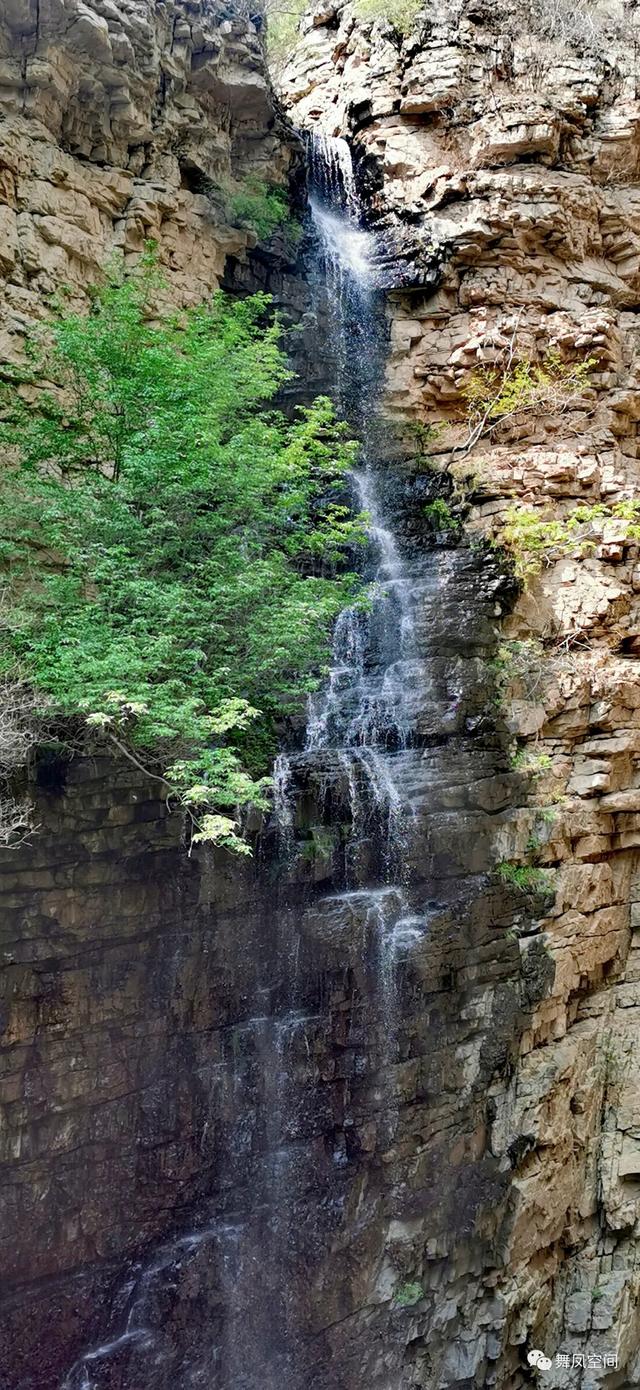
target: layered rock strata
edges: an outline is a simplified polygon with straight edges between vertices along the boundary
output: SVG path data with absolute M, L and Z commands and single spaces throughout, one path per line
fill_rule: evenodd
M 157 785 L 106 759 L 38 767 L 31 793 L 36 805 L 28 843 L 2 854 L 2 1139 L 0 1216 L 5 1254 L 0 1331 L 0 1378 L 9 1390 L 53 1390 L 102 1323 L 129 1256 L 174 1227 L 180 1211 L 195 1199 L 211 1157 L 201 1147 L 206 1093 L 199 1071 L 212 1019 L 201 977 L 209 942 L 198 915 L 199 875 L 188 856 L 179 823 L 157 799 Z M 20 359 L 25 334 L 48 315 L 52 295 L 63 288 L 70 304 L 83 307 L 110 262 L 132 267 L 149 241 L 155 242 L 169 300 L 182 306 L 202 302 L 233 266 L 242 267 L 256 242 L 256 233 L 229 224 L 226 191 L 249 177 L 284 181 L 292 149 L 278 117 L 257 23 L 226 4 L 97 0 L 12 0 L 0 14 L 0 364 Z M 221 864 L 216 874 L 216 913 L 229 891 L 230 868 Z M 231 899 L 240 911 L 247 894 L 236 871 Z
M 82 300 L 89 285 L 100 280 L 110 259 L 132 264 L 148 242 L 155 242 L 176 302 L 196 303 L 220 283 L 228 255 L 243 256 L 256 239 L 254 233 L 230 226 L 223 202 L 229 185 L 254 175 L 282 181 L 291 155 L 277 122 L 259 34 L 254 24 L 231 7 L 202 0 L 194 4 L 99 0 L 89 6 L 80 0 L 11 0 L 0 17 L 0 271 L 2 291 L 2 358 L 15 356 L 25 329 L 45 313 L 47 298 L 62 286 Z
M 458 4 L 426 7 L 405 40 L 386 22 L 359 21 L 350 7 L 326 6 L 307 17 L 284 83 L 293 121 L 350 138 L 383 240 L 407 226 L 440 267 L 438 286 L 391 296 L 387 409 L 399 424 L 445 426 L 429 445 L 434 469 L 472 504 L 468 524 L 476 534 L 500 538 L 508 512 L 571 522 L 579 505 L 589 509 L 589 544 L 543 544 L 541 573 L 530 575 L 514 610 L 503 621 L 502 711 L 529 778 L 528 794 L 494 836 L 493 859 L 513 867 L 536 864 L 553 876 L 556 903 L 533 927 L 554 962 L 554 977 L 523 1034 L 513 1073 L 490 1087 L 488 1128 L 482 1147 L 509 1175 L 510 1197 L 490 1261 L 479 1275 L 451 1287 L 439 1310 L 452 1339 L 469 1350 L 455 1369 L 417 1372 L 417 1385 L 522 1385 L 537 1377 L 547 1386 L 637 1385 L 640 1381 L 638 1222 L 640 1215 L 640 1075 L 637 1052 L 640 801 L 639 547 L 624 506 L 637 497 L 639 389 L 637 346 L 640 168 L 637 44 L 634 11 Z M 494 366 L 500 378 L 509 363 L 542 364 L 550 355 L 568 365 L 589 360 L 587 389 L 488 420 L 470 448 L 469 386 Z M 544 1374 L 526 1369 L 525 1348 L 542 1347 L 554 1362 Z M 420 1277 L 430 1278 L 426 1246 Z M 423 1331 L 418 1304 L 414 1334 Z
M 503 624 L 511 656 L 497 661 L 504 724 L 537 774 L 527 796 L 521 771 L 508 767 L 485 705 L 502 593 L 477 556 L 442 550 L 447 597 L 427 645 L 444 710 L 462 708 L 460 727 L 432 730 L 425 754 L 424 863 L 435 893 L 429 947 L 403 976 L 401 1052 L 388 1073 L 379 1068 L 381 1037 L 357 946 L 362 924 L 329 923 L 308 901 L 336 887 L 325 850 L 301 855 L 290 887 L 302 927 L 304 1027 L 293 1051 L 308 1103 L 292 1122 L 304 1174 L 314 1174 L 305 1274 L 292 1284 L 310 1382 L 331 1390 L 389 1385 L 522 1387 L 536 1379 L 525 1358 L 532 1345 L 570 1358 L 544 1374 L 547 1386 L 639 1383 L 636 1242 L 640 1136 L 635 1049 L 638 814 L 637 543 L 614 506 L 635 496 L 638 118 L 633 32 L 620 14 L 609 33 L 549 37 L 549 18 L 471 6 L 435 10 L 409 40 L 328 6 L 312 18 L 286 80 L 295 121 L 352 139 L 381 240 L 379 280 L 391 294 L 388 410 L 401 425 L 447 424 L 432 448 L 437 486 L 466 490 L 472 531 L 497 536 L 510 505 L 569 517 L 579 503 L 606 509 L 591 524 L 596 547 L 552 552 Z M 156 1291 L 155 1326 L 169 1328 L 162 1375 L 175 1384 L 205 1327 L 214 1342 L 233 1298 L 206 1243 L 186 1256 L 180 1242 L 214 1192 L 243 1210 L 242 1165 L 252 1144 L 259 1155 L 264 1114 L 253 1091 L 261 1041 L 256 982 L 286 1009 L 273 922 L 273 890 L 236 866 L 190 859 L 153 788 L 109 764 L 40 767 L 39 838 L 6 861 L 3 1224 L 13 1259 L 2 1316 L 1 1374 L 10 1390 L 52 1390 L 78 1357 L 120 1331 L 123 1290 L 175 1238 L 178 1296 Z M 67 284 L 79 303 L 113 251 L 131 261 L 154 239 L 177 303 L 200 301 L 225 273 L 242 288 L 270 282 L 269 260 L 244 268 L 253 235 L 227 225 L 220 189 L 256 169 L 280 177 L 290 158 L 275 121 L 256 24 L 210 4 L 15 3 L 0 18 L 4 58 L 0 67 L 3 323 L 0 356 L 11 359 L 53 290 Z M 491 427 L 469 452 L 465 387 L 479 366 L 543 358 L 552 347 L 566 363 L 592 358 L 588 390 Z M 486 876 L 493 862 L 515 867 L 533 859 L 555 876 L 551 912 Z M 99 1371 L 108 1390 L 163 1384 L 149 1357 L 130 1363 L 127 1348 Z M 245 1099 L 235 1111 L 213 1082 L 222 1063 Z M 395 1145 L 382 1142 L 389 1094 L 401 1117 Z M 295 828 L 303 846 L 315 843 L 309 803 Z M 239 1197 L 222 1177 L 237 1143 Z
M 362 904 L 342 916 L 330 907 L 355 836 L 351 787 L 337 788 L 331 841 L 323 826 L 326 780 L 303 790 L 296 814 L 294 859 L 284 874 L 267 839 L 257 869 L 186 852 L 180 826 L 144 779 L 101 759 L 38 764 L 34 838 L 3 858 L 3 1147 L 0 1215 L 11 1259 L 1 1309 L 0 1372 L 10 1390 L 47 1390 L 89 1382 L 103 1390 L 159 1390 L 179 1383 L 233 1384 L 265 1384 L 266 1356 L 293 1357 L 305 1385 L 348 1390 L 437 1373 L 454 1379 L 470 1356 L 446 1321 L 435 1339 L 452 1247 L 480 1270 L 508 1189 L 495 1158 L 485 1152 L 486 1090 L 496 1072 L 506 1075 L 531 1004 L 544 991 L 548 965 L 535 940 L 524 970 L 510 928 L 520 906 L 486 876 L 495 824 L 519 786 L 485 706 L 499 572 L 481 578 L 476 557 L 446 547 L 428 556 L 408 501 L 403 544 L 424 564 L 433 603 L 420 628 L 432 686 L 421 692 L 426 720 L 415 801 L 423 838 L 406 870 L 428 902 L 429 934 L 416 958 L 402 965 L 394 997 L 398 1020 L 389 1046 L 390 977 L 380 978 L 380 916 Z M 65 283 L 79 304 L 113 248 L 132 262 L 152 236 L 175 301 L 196 303 L 222 276 L 243 289 L 269 282 L 271 262 L 261 254 L 246 268 L 251 235 L 228 228 L 213 192 L 227 173 L 286 166 L 290 151 L 279 140 L 255 32 L 216 8 L 46 9 L 7 14 L 6 111 L 6 359 L 19 353 L 24 331 L 46 311 L 49 293 Z M 274 1157 L 274 1113 L 284 1041 L 294 1093 L 286 1136 L 292 1148 L 292 1177 L 278 1202 L 260 1198 Z M 428 1235 L 430 1347 L 416 1322 L 415 1283 Z M 267 1291 L 261 1264 L 275 1239 L 277 1281 Z M 294 1346 L 279 1346 L 277 1312 L 294 1324 Z M 301 338 L 317 358 L 317 329 L 307 320 Z M 292 919 L 300 945 L 289 955 Z M 315 360 L 309 379 L 326 370 Z

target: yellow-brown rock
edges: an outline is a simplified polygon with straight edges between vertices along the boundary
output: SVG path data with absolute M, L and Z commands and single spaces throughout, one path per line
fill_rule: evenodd
M 496 819 L 495 858 L 525 861 L 533 824 L 538 863 L 557 869 L 555 906 L 540 923 L 555 972 L 545 999 L 534 1009 L 508 1089 L 497 1084 L 488 1145 L 513 1171 L 509 1218 L 501 1234 L 501 1269 L 478 1279 L 478 1291 L 492 1285 L 504 1306 L 490 1372 L 460 1361 L 463 1384 L 514 1388 L 533 1382 L 522 1368 L 522 1344 L 569 1357 L 535 1381 L 549 1387 L 640 1384 L 638 1224 L 640 1220 L 640 1066 L 636 1044 L 640 980 L 633 929 L 640 923 L 639 822 L 640 579 L 637 537 L 616 514 L 616 507 L 639 497 L 637 424 L 640 408 L 637 312 L 640 292 L 640 186 L 637 17 L 633 6 L 588 7 L 552 6 L 444 6 L 428 3 L 405 39 L 383 20 L 356 20 L 350 6 L 338 7 L 330 24 L 303 30 L 282 85 L 295 122 L 347 136 L 378 173 L 370 212 L 383 228 L 408 216 L 440 251 L 440 285 L 392 295 L 386 408 L 396 419 L 444 426 L 432 445 L 433 467 L 453 473 L 470 497 L 469 527 L 477 534 L 498 538 L 509 507 L 567 521 L 579 504 L 601 509 L 590 546 L 550 550 L 503 624 L 508 641 L 539 643 L 528 690 L 516 672 L 503 699 L 507 727 L 535 761 L 543 753 L 550 769 L 531 781 L 530 803 L 546 810 L 547 822 L 505 812 Z M 473 373 L 514 358 L 540 364 L 550 350 L 566 361 L 591 358 L 588 388 L 572 400 L 514 414 L 471 438 L 466 392 Z M 616 1354 L 620 1368 L 578 1369 L 571 1358 L 586 1351 Z M 481 1291 L 464 1324 L 483 1336 Z

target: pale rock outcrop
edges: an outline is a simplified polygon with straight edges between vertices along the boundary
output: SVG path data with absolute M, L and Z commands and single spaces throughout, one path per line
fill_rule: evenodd
M 10 0 L 0 18 L 0 359 L 17 355 L 24 330 L 44 313 L 46 298 L 63 284 L 81 301 L 89 284 L 100 280 L 106 263 L 116 256 L 132 264 L 149 241 L 156 242 L 174 301 L 195 304 L 220 283 L 228 255 L 243 257 L 255 241 L 255 233 L 230 226 L 224 210 L 223 189 L 230 179 L 266 173 L 276 181 L 284 178 L 290 154 L 277 121 L 260 38 L 253 23 L 231 7 L 202 0 L 187 7 L 174 0 L 158 5 L 139 0 Z

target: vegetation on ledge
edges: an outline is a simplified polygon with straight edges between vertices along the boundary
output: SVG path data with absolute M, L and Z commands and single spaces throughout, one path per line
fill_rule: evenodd
M 572 554 L 581 557 L 596 549 L 602 538 L 602 526 L 608 522 L 622 522 L 620 539 L 626 544 L 640 541 L 640 501 L 636 499 L 625 499 L 613 504 L 596 503 L 579 505 L 563 516 L 552 516 L 547 510 L 515 506 L 508 509 L 505 516 L 505 523 L 497 539 L 511 556 L 516 577 L 523 582 L 539 573 L 553 559 Z
M 409 1282 L 401 1285 L 397 1290 L 394 1296 L 394 1305 L 398 1308 L 413 1308 L 424 1296 L 424 1291 L 421 1285 L 416 1282 Z
M 525 864 L 519 864 L 509 861 L 503 861 L 496 866 L 496 873 L 503 884 L 524 894 L 535 896 L 549 896 L 553 891 L 553 882 L 551 873 L 539 867 Z
M 424 8 L 424 0 L 355 0 L 354 10 L 357 18 L 364 22 L 381 21 L 390 24 L 400 37 L 407 37 L 416 26 L 419 17 Z
M 61 312 L 45 337 L 31 343 L 29 366 L 5 386 L 0 436 L 12 463 L 2 474 L 0 548 L 5 575 L 0 674 L 32 690 L 37 710 L 75 720 L 161 779 L 166 795 L 177 797 L 193 817 L 195 835 L 247 853 L 240 831 L 241 807 L 266 805 L 274 720 L 316 684 L 326 659 L 332 619 L 360 588 L 345 566 L 364 529 L 345 506 L 343 478 L 356 449 L 326 399 L 319 399 L 291 423 L 272 407 L 273 397 L 288 375 L 277 322 L 267 322 L 268 301 L 261 295 L 235 304 L 220 295 L 204 308 L 149 323 L 149 309 L 157 295 L 157 272 L 149 263 L 141 273 L 97 292 L 88 317 Z M 36 395 L 42 381 L 56 385 Z
M 270 72 L 276 77 L 282 72 L 293 55 L 298 41 L 300 22 L 306 10 L 305 0 L 266 0 L 265 9 L 267 24 L 267 50 Z
M 526 358 L 515 359 L 515 328 L 501 365 L 480 367 L 471 374 L 464 391 L 466 397 L 468 434 L 462 450 L 468 453 L 484 436 L 491 436 L 497 428 L 510 420 L 519 419 L 524 415 L 561 414 L 579 402 L 590 388 L 592 371 L 597 364 L 595 357 L 587 357 L 575 362 L 564 362 L 556 349 L 550 347 L 542 361 L 535 363 Z
M 423 506 L 423 513 L 436 532 L 447 532 L 458 533 L 461 529 L 461 522 L 452 512 L 447 502 L 442 497 L 436 497 L 433 501 Z
M 226 213 L 231 223 L 255 230 L 260 241 L 267 241 L 277 230 L 296 246 L 302 234 L 302 225 L 291 215 L 287 190 L 283 186 L 270 184 L 257 176 L 247 176 L 243 181 L 231 184 L 224 189 Z

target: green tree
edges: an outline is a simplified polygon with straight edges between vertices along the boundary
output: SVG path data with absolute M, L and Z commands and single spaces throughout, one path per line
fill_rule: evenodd
M 5 386 L 0 435 L 10 461 L 0 481 L 0 556 L 6 575 L 0 670 L 40 693 L 46 711 L 77 718 L 134 760 L 152 769 L 191 812 L 196 835 L 248 852 L 239 831 L 240 807 L 267 805 L 274 722 L 317 683 L 327 656 L 330 627 L 339 609 L 353 600 L 360 583 L 345 567 L 364 530 L 345 503 L 344 476 L 356 449 L 324 397 L 289 421 L 270 404 L 290 374 L 280 343 L 281 331 L 263 295 L 232 304 L 223 296 L 181 316 L 148 317 L 157 292 L 156 271 L 149 264 L 141 273 L 98 291 L 87 317 L 61 311 L 46 336 L 30 343 L 28 367 Z M 33 406 L 33 383 L 55 383 Z
M 305 0 L 266 0 L 265 11 L 267 22 L 267 53 L 271 72 L 276 78 L 282 73 L 295 52 L 298 40 L 301 20 L 305 12 L 306 6 Z

